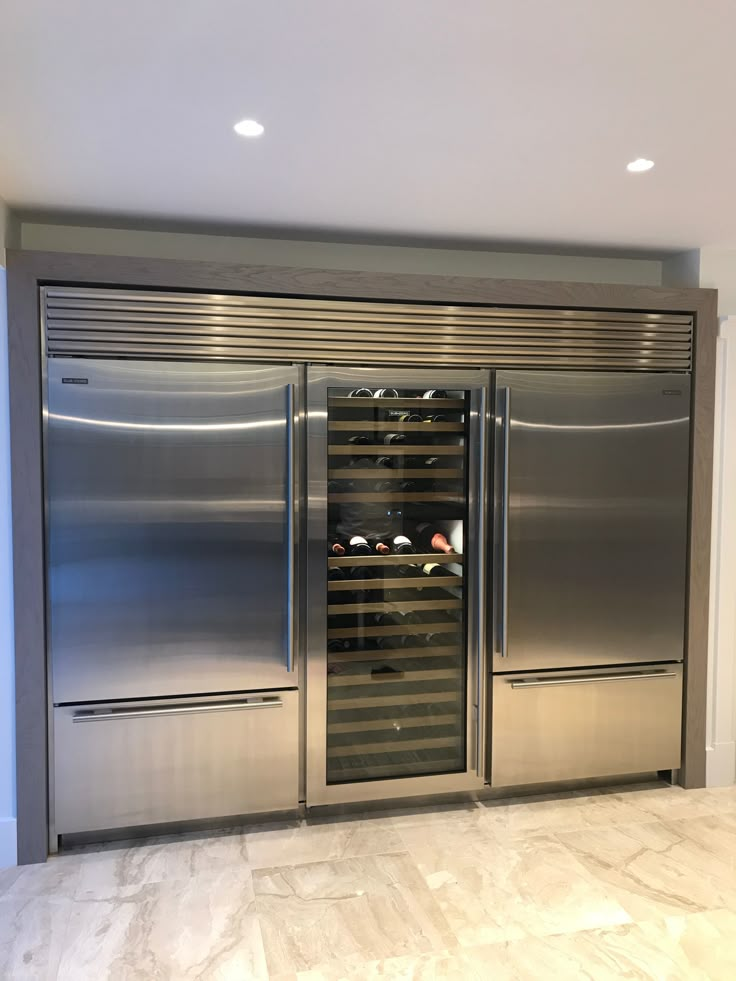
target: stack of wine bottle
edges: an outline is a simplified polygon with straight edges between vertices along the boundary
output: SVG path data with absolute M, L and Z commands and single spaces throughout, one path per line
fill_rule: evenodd
M 401 394 L 395 389 L 358 390 L 329 397 L 328 575 L 327 644 L 328 721 L 327 780 L 337 782 L 455 771 L 465 766 L 465 634 L 462 543 L 465 511 L 465 398 L 439 390 Z M 451 456 L 452 467 L 443 466 Z

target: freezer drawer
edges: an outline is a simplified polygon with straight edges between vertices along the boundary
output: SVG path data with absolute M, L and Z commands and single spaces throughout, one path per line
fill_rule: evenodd
M 679 768 L 681 744 L 682 664 L 674 663 L 604 670 L 495 675 L 493 685 L 491 767 L 491 785 L 499 787 Z
M 122 706 L 58 707 L 54 714 L 54 831 L 60 834 L 295 809 L 298 805 L 298 692 L 284 691 L 214 700 L 183 700 Z

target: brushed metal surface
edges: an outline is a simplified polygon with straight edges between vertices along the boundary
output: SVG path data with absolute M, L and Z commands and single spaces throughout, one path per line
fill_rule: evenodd
M 120 716 L 99 725 L 74 725 L 80 711 L 99 711 L 99 706 L 65 707 L 55 708 L 55 831 L 60 834 L 296 809 L 298 805 L 298 692 L 284 690 L 276 698 L 265 692 L 249 696 L 247 708 L 238 697 L 236 707 L 226 699 L 208 706 L 182 701 L 119 706 Z
M 683 375 L 588 374 L 520 372 L 498 372 L 497 391 L 510 390 L 510 436 L 508 444 L 508 550 L 496 550 L 496 569 L 508 561 L 508 575 L 497 577 L 495 593 L 497 625 L 503 584 L 507 583 L 507 658 L 494 654 L 494 672 L 678 660 L 683 658 L 686 602 L 690 380 Z M 496 481 L 497 529 L 504 518 L 503 481 Z M 496 473 L 502 472 L 502 446 L 497 446 Z
M 288 666 L 291 608 L 286 599 L 290 575 L 287 386 L 297 384 L 296 368 L 50 359 L 48 365 L 47 463 L 49 596 L 49 640 L 54 704 L 287 687 L 297 683 Z
M 635 678 L 630 668 L 621 668 L 619 682 L 611 679 L 616 672 L 606 668 L 577 675 L 566 672 L 554 678 L 561 684 L 534 687 L 528 675 L 495 675 L 493 682 L 493 705 L 491 786 L 500 787 L 617 775 L 678 768 L 681 760 L 682 664 L 643 666 L 640 678 Z M 537 680 L 548 682 L 554 680 L 546 674 Z
M 477 572 L 485 558 L 485 538 L 478 535 L 479 510 L 484 498 L 481 439 L 488 439 L 481 420 L 482 395 L 491 385 L 488 371 L 479 371 L 349 368 L 312 366 L 308 369 L 307 404 L 308 483 L 307 666 L 306 734 L 307 806 L 390 799 L 437 793 L 478 790 L 484 786 L 479 748 L 485 745 L 484 687 L 478 681 L 486 675 L 486 637 L 479 633 L 484 621 L 476 609 L 481 600 Z M 465 729 L 466 765 L 463 771 L 426 775 L 426 763 L 417 764 L 417 775 L 397 777 L 395 764 L 385 767 L 382 774 L 387 779 L 375 779 L 380 767 L 371 767 L 373 779 L 342 783 L 327 783 L 327 639 L 332 636 L 349 637 L 373 637 L 419 633 L 419 626 L 386 626 L 328 629 L 327 613 L 328 597 L 326 547 L 327 536 L 328 394 L 330 389 L 387 386 L 422 389 L 437 387 L 465 390 L 471 392 L 468 471 L 468 521 L 464 561 L 468 627 L 465 698 L 467 711 Z M 366 708 L 413 704 L 423 702 L 435 705 L 456 698 L 455 694 L 439 692 L 391 695 L 391 688 L 371 680 L 376 697 L 359 696 L 354 702 L 342 701 L 344 707 Z M 406 562 L 405 556 L 361 556 L 361 565 L 379 565 Z M 447 623 L 422 623 L 422 632 L 447 629 Z M 355 558 L 330 559 L 331 567 L 355 563 Z M 430 555 L 434 561 L 456 560 L 456 556 Z
M 198 293 L 183 294 L 141 290 L 87 289 L 60 286 L 44 288 L 48 353 L 61 355 L 152 357 L 317 362 L 341 364 L 436 364 L 439 344 L 444 365 L 484 367 L 489 364 L 520 367 L 625 368 L 632 370 L 691 370 L 692 318 L 685 314 L 538 309 L 525 310 L 455 304 L 389 303 L 320 299 Z

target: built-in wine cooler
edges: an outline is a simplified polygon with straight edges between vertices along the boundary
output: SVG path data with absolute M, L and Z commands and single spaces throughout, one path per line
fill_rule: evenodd
M 483 692 L 484 636 L 482 503 L 485 495 L 487 372 L 442 373 L 310 369 L 308 404 L 309 461 L 308 680 L 308 803 L 315 804 L 384 796 L 376 782 L 387 781 L 385 796 L 401 796 L 397 781 L 404 781 L 407 795 L 483 785 L 479 719 Z

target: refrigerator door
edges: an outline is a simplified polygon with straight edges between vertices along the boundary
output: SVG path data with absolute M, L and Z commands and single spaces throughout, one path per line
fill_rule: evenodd
M 293 465 L 298 371 L 291 367 L 69 359 L 49 359 L 46 445 L 49 638 L 55 704 L 295 687 L 292 621 L 297 488 Z
M 307 420 L 309 489 L 308 554 L 307 804 L 316 805 L 476 789 L 483 786 L 485 639 L 485 481 L 489 410 L 489 372 L 314 368 L 309 368 Z
M 503 672 L 679 660 L 683 658 L 686 593 L 690 378 L 680 374 L 498 372 L 496 377 L 495 478 L 494 672 Z

